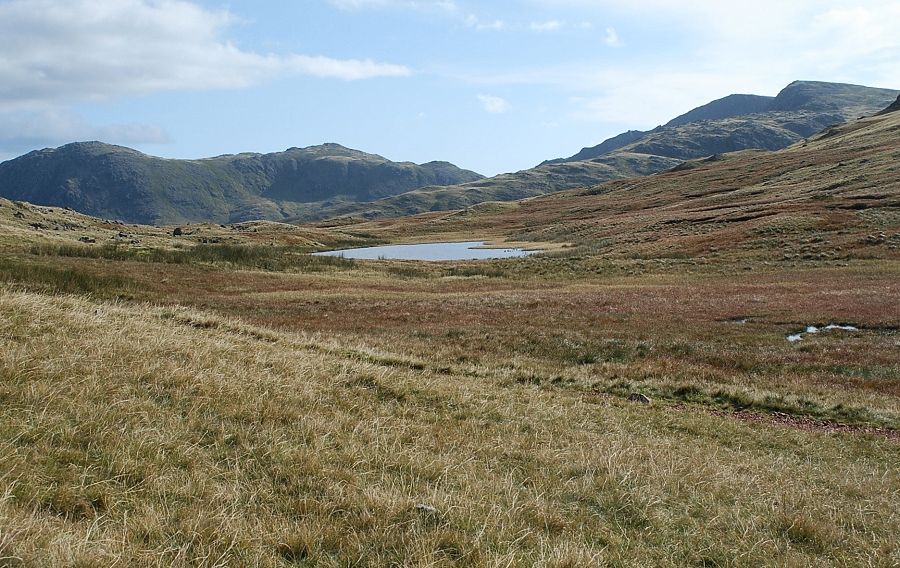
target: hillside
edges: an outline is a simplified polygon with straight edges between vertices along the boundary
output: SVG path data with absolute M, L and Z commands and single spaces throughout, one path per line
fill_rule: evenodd
M 695 109 L 649 132 L 628 131 L 592 148 L 586 148 L 571 158 L 547 161 L 535 168 L 471 183 L 445 187 L 428 187 L 369 203 L 307 208 L 295 219 L 305 221 L 341 216 L 351 216 L 371 219 L 466 207 L 487 201 L 508 201 L 631 177 L 652 175 L 666 170 L 685 160 L 749 149 L 777 150 L 785 148 L 830 126 L 880 111 L 898 96 L 897 91 L 831 83 L 797 81 L 791 84 L 774 98 L 749 95 L 732 95 Z
M 329 144 L 307 148 L 294 148 L 275 154 L 237 154 L 197 160 L 175 160 L 152 157 L 131 149 L 93 141 L 36 151 L 0 164 L 0 197 L 68 208 L 95 216 L 147 224 L 181 223 L 194 221 L 229 222 L 256 219 L 279 220 L 298 213 L 318 202 L 370 201 L 425 186 L 439 186 L 479 180 L 482 176 L 445 162 L 418 164 L 392 162 L 380 156 Z
M 440 211 L 457 209 L 489 201 L 512 201 L 577 187 L 582 187 L 612 180 L 647 175 L 676 166 L 682 160 L 642 154 L 622 152 L 590 160 L 561 164 L 547 164 L 531 169 L 453 186 L 423 188 L 369 203 L 352 203 L 308 208 L 291 220 L 298 222 L 341 216 L 355 216 L 364 218 L 395 217 L 409 215 L 425 211 Z

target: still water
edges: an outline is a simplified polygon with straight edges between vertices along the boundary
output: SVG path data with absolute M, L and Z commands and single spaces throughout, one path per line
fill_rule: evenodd
M 337 256 L 350 259 L 369 260 L 411 260 L 434 261 L 472 260 L 511 258 L 527 256 L 537 252 L 516 248 L 477 248 L 486 246 L 485 241 L 471 241 L 467 242 L 453 242 L 379 246 L 362 248 L 327 251 L 314 254 L 325 256 Z

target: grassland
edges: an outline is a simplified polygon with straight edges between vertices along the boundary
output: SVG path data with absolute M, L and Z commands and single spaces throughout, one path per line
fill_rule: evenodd
M 298 227 L 271 223 L 190 226 L 155 228 L 105 222 L 61 210 L 0 201 L 0 564 L 8 566 L 897 566 L 900 560 L 900 261 L 897 250 L 896 116 L 859 122 L 786 152 L 730 156 L 641 181 L 627 181 L 511 204 L 493 204 L 400 220 Z M 553 251 L 525 259 L 460 263 L 354 262 L 307 255 L 318 248 L 463 237 L 530 240 Z M 786 335 L 828 323 L 851 324 L 859 331 L 829 331 L 788 343 Z M 652 398 L 650 405 L 628 400 L 632 392 Z

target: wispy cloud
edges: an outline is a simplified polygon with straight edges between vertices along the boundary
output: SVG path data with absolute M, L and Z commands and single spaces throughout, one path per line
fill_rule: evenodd
M 487 30 L 492 31 L 500 31 L 506 29 L 507 25 L 505 21 L 500 19 L 496 19 L 488 21 L 484 21 L 474 14 L 469 14 L 464 17 L 463 21 L 467 27 L 481 31 Z
M 380 8 L 396 8 L 420 10 L 437 10 L 447 12 L 458 12 L 459 8 L 455 1 L 451 0 L 328 0 L 331 5 L 343 10 L 354 10 Z
M 479 31 L 529 31 L 541 33 L 558 31 L 566 27 L 566 23 L 560 20 L 554 19 L 543 21 L 517 21 L 513 18 L 484 17 L 478 10 L 458 3 L 454 0 L 327 0 L 330 4 L 341 10 L 349 11 L 385 9 L 396 10 L 404 10 L 428 13 L 438 14 L 454 19 L 468 28 Z M 584 21 L 574 25 L 575 29 L 588 29 L 593 26 L 590 22 Z
M 0 115 L 0 151 L 15 151 L 74 140 L 99 139 L 124 144 L 162 143 L 170 138 L 162 129 L 154 125 L 132 124 L 92 127 L 70 109 L 73 104 L 167 91 L 196 91 L 246 88 L 281 77 L 300 75 L 349 81 L 383 77 L 404 77 L 413 72 L 406 66 L 367 59 L 340 59 L 322 55 L 258 53 L 240 49 L 226 37 L 226 31 L 238 21 L 229 11 L 208 9 L 195 2 L 182 0 L 11 0 L 0 3 Z
M 529 26 L 530 30 L 538 32 L 547 32 L 558 31 L 563 27 L 563 23 L 557 20 L 550 20 L 542 22 L 531 22 Z
M 61 109 L 44 109 L 46 110 L 17 113 L 0 113 L 0 153 L 9 156 L 26 148 L 55 146 L 74 141 L 101 140 L 121 145 L 164 144 L 171 141 L 169 134 L 158 126 L 146 124 L 118 124 L 102 126 L 93 126 L 72 112 Z
M 773 0 L 759 0 L 759 9 L 749 12 L 738 4 L 698 0 L 689 0 L 676 4 L 661 0 L 625 4 L 611 0 L 534 0 L 551 9 L 567 8 L 573 18 L 603 18 L 614 25 L 603 25 L 599 41 L 611 47 L 625 46 L 620 23 L 638 21 L 649 28 L 662 25 L 684 31 L 676 48 L 650 59 L 637 59 L 625 65 L 613 55 L 538 66 L 523 65 L 458 73 L 459 78 L 480 86 L 532 85 L 553 88 L 559 97 L 568 101 L 569 116 L 578 120 L 615 123 L 630 127 L 652 127 L 703 103 L 735 92 L 773 95 L 796 78 L 854 82 L 891 88 L 900 86 L 900 3 L 887 0 L 862 0 L 851 6 L 836 0 L 799 0 L 789 3 Z M 678 64 L 689 58 L 693 63 L 688 68 Z
M 508 112 L 512 108 L 509 102 L 498 96 L 483 94 L 479 94 L 477 98 L 486 112 L 494 114 L 500 114 Z
M 223 37 L 225 30 L 236 21 L 228 11 L 206 9 L 195 3 L 179 0 L 154 1 L 150 0 L 13 0 L 0 4 L 0 93 L 0 108 L 37 103 L 95 100 L 122 95 L 178 90 L 200 90 L 247 87 L 275 77 L 298 74 L 345 80 L 406 76 L 412 72 L 406 66 L 365 59 L 340 59 L 319 55 L 295 54 L 263 54 L 242 50 Z
M 605 31 L 604 43 L 610 47 L 620 47 L 624 45 L 624 44 L 615 28 L 611 27 L 607 27 Z

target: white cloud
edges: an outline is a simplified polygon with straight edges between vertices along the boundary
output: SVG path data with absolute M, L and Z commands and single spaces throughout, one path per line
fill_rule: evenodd
M 134 124 L 93 127 L 69 109 L 75 103 L 167 91 L 191 91 L 243 88 L 282 76 L 299 75 L 345 80 L 407 76 L 412 72 L 405 66 L 364 59 L 339 59 L 309 54 L 263 54 L 241 49 L 225 37 L 225 32 L 238 21 L 229 11 L 208 9 L 195 2 L 178 0 L 8 0 L 0 5 L 0 152 L 18 151 L 77 140 L 96 139 L 127 145 L 167 142 L 169 137 L 159 126 Z
M 655 65 L 621 65 L 598 62 L 594 63 L 575 63 L 477 75 L 459 75 L 459 79 L 478 85 L 504 86 L 517 85 L 540 85 L 558 89 L 561 96 L 568 96 L 570 116 L 582 120 L 616 123 L 629 128 L 651 128 L 695 107 L 734 92 L 774 94 L 791 80 L 791 73 L 778 66 L 769 66 L 724 73 L 705 67 L 694 69 L 677 69 L 662 62 Z
M 533 31 L 540 32 L 547 32 L 558 31 L 563 27 L 563 23 L 557 20 L 550 20 L 543 22 L 533 22 L 529 25 L 529 29 Z
M 74 141 L 100 140 L 121 145 L 162 144 L 170 142 L 170 136 L 159 126 L 144 124 L 125 124 L 101 126 L 92 126 L 74 113 L 58 109 L 48 109 L 40 111 L 13 113 L 0 113 L 0 152 L 9 155 L 36 147 L 55 146 Z
M 404 66 L 378 62 L 368 59 L 339 59 L 301 54 L 260 54 L 240 49 L 223 37 L 223 32 L 236 21 L 229 12 L 208 10 L 195 3 L 182 0 L 13 0 L 0 5 L 0 108 L 101 99 L 123 95 L 178 90 L 199 90 L 247 87 L 275 77 L 296 74 L 347 80 L 410 75 L 411 71 Z
M 482 21 L 479 17 L 474 14 L 467 14 L 463 20 L 463 21 L 467 27 L 481 31 L 487 30 L 492 31 L 501 31 L 505 29 L 506 25 L 505 21 L 498 19 L 490 21 Z
M 512 107 L 506 100 L 500 97 L 492 95 L 481 94 L 477 96 L 485 111 L 494 114 L 500 114 L 508 112 Z
M 624 44 L 615 28 L 611 27 L 607 27 L 605 31 L 604 43 L 610 47 L 620 47 Z
M 330 4 L 341 10 L 352 10 L 386 8 L 395 8 L 421 10 L 433 10 L 448 12 L 457 12 L 459 9 L 455 1 L 451 0 L 328 0 Z
M 624 3 L 611 0 L 530 0 L 548 8 L 567 9 L 571 17 L 584 20 L 604 18 L 610 24 L 601 42 L 623 44 L 620 32 L 628 24 L 629 37 L 641 37 L 642 46 L 656 47 L 658 55 L 650 59 L 631 60 L 627 66 L 611 54 L 602 58 L 586 58 L 552 65 L 486 70 L 479 73 L 461 73 L 457 76 L 478 85 L 538 85 L 552 87 L 569 101 L 570 115 L 580 120 L 611 122 L 627 127 L 650 128 L 711 100 L 733 93 L 775 94 L 794 79 L 848 82 L 900 89 L 900 4 L 894 0 L 862 0 L 851 3 L 834 0 L 759 0 L 752 11 L 742 4 L 700 0 L 673 3 L 666 0 Z M 662 25 L 673 34 L 666 45 L 654 46 L 647 34 Z

